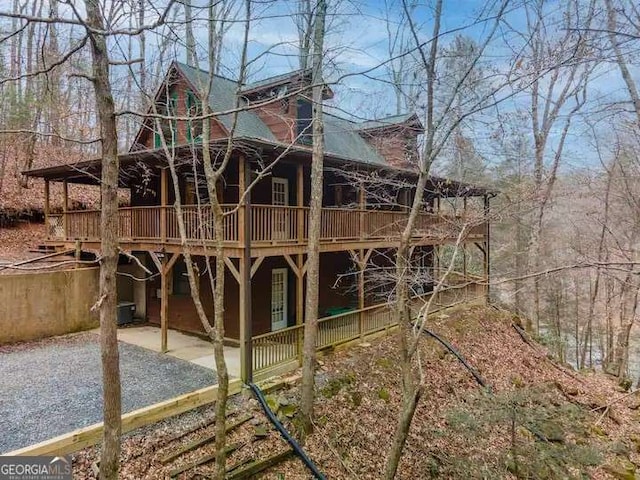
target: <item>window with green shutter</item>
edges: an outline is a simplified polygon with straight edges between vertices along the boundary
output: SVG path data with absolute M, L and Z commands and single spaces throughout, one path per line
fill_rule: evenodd
M 174 117 L 173 119 L 160 119 L 161 128 L 161 132 L 155 130 L 154 143 L 155 148 L 160 148 L 162 145 L 162 139 L 161 134 L 164 136 L 167 146 L 171 146 L 176 144 L 177 136 L 177 121 Z M 166 116 L 177 116 L 178 112 L 178 93 L 174 90 L 171 94 L 167 103 L 158 105 L 158 114 Z
M 187 115 L 190 117 L 197 117 L 202 115 L 203 111 L 201 101 L 195 93 L 191 91 L 187 91 L 186 99 Z M 202 138 L 203 120 L 189 120 L 187 131 L 187 140 L 189 143 L 194 142 L 201 142 Z

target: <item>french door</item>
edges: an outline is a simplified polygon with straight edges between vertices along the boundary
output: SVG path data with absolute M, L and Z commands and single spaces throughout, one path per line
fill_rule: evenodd
M 286 268 L 272 270 L 271 306 L 271 330 L 274 331 L 282 329 L 287 327 L 287 307 L 288 303 L 287 299 L 288 285 L 287 286 L 288 271 Z
M 285 240 L 289 239 L 289 211 L 285 208 L 274 208 L 272 211 L 272 238 L 275 240 Z M 285 207 L 289 205 L 289 186 L 288 179 L 284 178 L 272 177 L 272 205 L 278 207 Z

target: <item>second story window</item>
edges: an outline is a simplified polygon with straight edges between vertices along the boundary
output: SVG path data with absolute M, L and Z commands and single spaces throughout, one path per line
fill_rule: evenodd
M 154 128 L 155 132 L 154 139 L 154 147 L 158 148 L 162 147 L 162 138 L 163 136 L 168 147 L 175 144 L 177 140 L 177 120 L 173 119 L 160 119 L 161 128 L 161 132 L 159 132 Z M 173 91 L 166 104 L 160 104 L 158 107 L 158 114 L 166 116 L 177 116 L 178 96 L 177 91 Z
M 186 97 L 187 116 L 194 117 L 202 116 L 203 113 L 202 104 L 197 95 L 193 91 L 188 91 Z M 202 142 L 203 120 L 189 120 L 187 128 L 187 142 Z
M 297 99 L 297 129 L 296 133 L 297 137 L 297 142 L 308 145 L 312 144 L 312 115 L 313 111 L 311 102 L 304 99 Z

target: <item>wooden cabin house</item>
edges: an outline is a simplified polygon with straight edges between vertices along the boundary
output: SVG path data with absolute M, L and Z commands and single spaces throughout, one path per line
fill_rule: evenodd
M 224 244 L 226 271 L 224 321 L 227 341 L 244 349 L 243 375 L 299 360 L 304 316 L 311 153 L 310 72 L 298 71 L 242 86 L 222 77 L 214 77 L 208 99 L 202 96 L 209 74 L 174 61 L 156 94 L 156 101 L 129 151 L 120 156 L 120 187 L 129 190 L 130 205 L 119 209 L 120 248 L 136 257 L 156 276 L 129 287 L 139 316 L 161 326 L 163 351 L 167 349 L 167 328 L 203 334 L 190 294 L 174 203 L 179 194 L 187 232 L 187 240 L 201 276 L 200 291 L 207 312 L 213 318 L 213 305 L 207 260 L 213 253 L 211 214 L 202 163 L 202 102 L 208 102 L 213 112 L 224 112 L 209 119 L 214 162 L 220 162 L 233 129 L 233 153 L 216 190 L 225 211 Z M 324 113 L 325 163 L 320 251 L 320 329 L 317 348 L 324 348 L 394 326 L 381 287 L 369 287 L 367 265 L 382 269 L 389 266 L 415 192 L 417 143 L 422 128 L 417 115 L 399 115 L 373 121 L 357 122 Z M 424 210 L 418 218 L 413 243 L 419 262 L 437 278 L 434 252 L 441 246 L 460 240 L 483 253 L 484 276 L 488 276 L 489 226 L 486 217 L 465 224 L 465 210 L 447 214 L 440 208 L 446 198 L 477 199 L 487 212 L 489 191 L 434 176 L 426 186 Z M 100 210 L 71 211 L 66 205 L 61 215 L 51 213 L 45 208 L 49 246 L 61 249 L 78 247 L 84 250 L 100 250 Z M 101 163 L 99 159 L 29 171 L 28 176 L 44 178 L 46 199 L 50 182 L 63 182 L 67 206 L 69 184 L 99 185 Z M 142 278 L 145 273 L 123 256 L 122 269 Z M 232 113 L 239 90 L 242 108 L 234 125 Z M 417 293 L 429 294 L 434 279 L 418 287 Z M 176 166 L 178 191 L 174 188 L 169 162 Z M 368 186 L 376 178 L 375 191 Z M 157 121 L 153 114 L 167 117 Z

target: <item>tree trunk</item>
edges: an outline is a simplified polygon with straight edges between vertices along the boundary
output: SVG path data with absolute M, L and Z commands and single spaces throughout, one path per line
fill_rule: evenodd
M 191 0 L 184 0 L 184 8 L 185 30 L 186 40 L 185 44 L 186 50 L 186 61 L 187 65 L 194 67 L 196 64 L 195 60 L 196 56 L 195 48 L 196 48 L 194 33 L 193 28 L 193 24 Z
M 417 384 L 413 377 L 411 358 L 402 358 L 403 398 L 402 407 L 396 428 L 392 445 L 387 460 L 384 476 L 385 480 L 394 480 L 410 428 L 422 391 L 422 386 Z M 407 341 L 406 334 L 411 332 L 403 332 L 402 337 Z
M 640 128 L 640 95 L 633 77 L 628 67 L 617 40 L 616 35 L 616 12 L 611 0 L 605 0 L 607 15 L 607 27 L 610 43 L 614 51 L 617 63 L 631 99 L 636 117 L 637 126 Z
M 313 61 L 312 83 L 313 87 L 313 140 L 309 220 L 306 299 L 304 334 L 301 398 L 300 409 L 301 426 L 303 433 L 310 433 L 312 429 L 313 406 L 314 400 L 314 375 L 316 356 L 316 344 L 319 301 L 319 264 L 320 256 L 319 247 L 322 206 L 324 139 L 323 110 L 322 106 L 323 98 L 322 69 L 325 25 L 326 5 L 325 0 L 317 0 L 314 28 Z
M 117 132 L 113 98 L 109 78 L 109 59 L 105 37 L 93 33 L 90 40 L 93 63 L 93 82 L 101 134 L 102 154 L 101 201 L 101 229 L 102 233 L 101 248 L 100 293 L 99 301 L 100 309 L 100 330 L 103 384 L 103 405 L 104 427 L 102 452 L 100 462 L 100 478 L 104 480 L 118 479 L 121 429 L 121 392 L 117 335 L 117 321 L 116 275 L 118 259 L 118 201 L 117 196 L 118 176 Z M 104 24 L 100 11 L 100 4 L 98 0 L 86 0 L 87 24 L 97 30 L 104 30 Z

